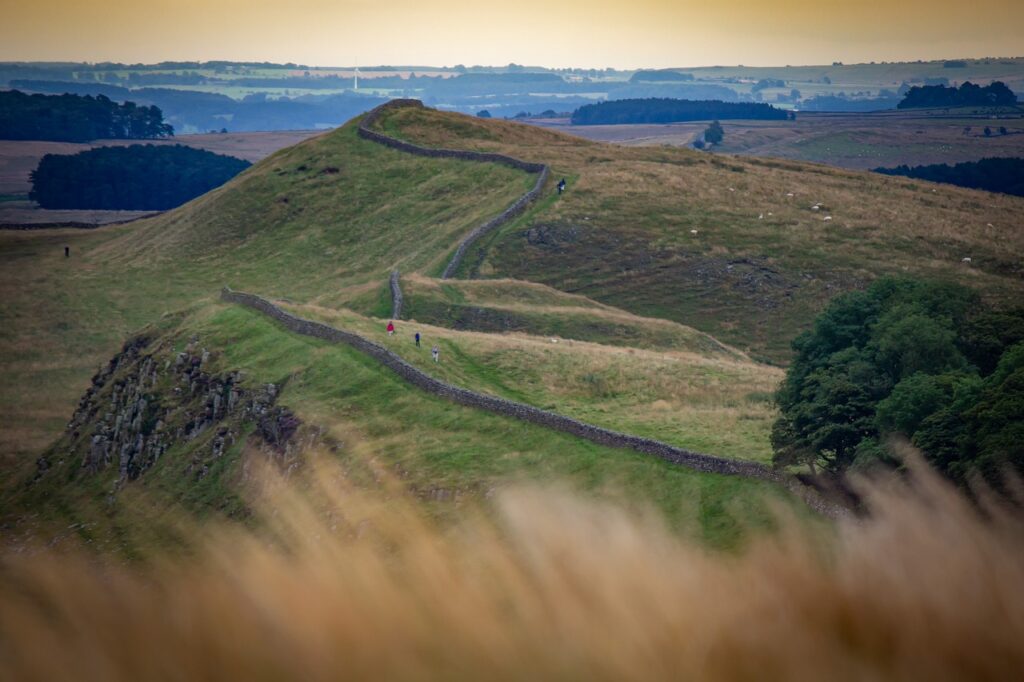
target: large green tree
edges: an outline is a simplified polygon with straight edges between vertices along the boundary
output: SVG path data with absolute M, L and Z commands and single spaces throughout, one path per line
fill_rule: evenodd
M 794 341 L 795 358 L 776 397 L 781 412 L 771 434 L 776 465 L 806 465 L 839 473 L 852 467 L 890 461 L 883 444 L 889 435 L 901 434 L 912 440 L 941 472 L 962 483 L 975 470 L 995 481 L 1008 464 L 1024 472 L 1024 310 L 992 310 L 982 304 L 975 292 L 955 284 L 883 278 L 864 291 L 841 295 L 818 317 L 812 329 Z

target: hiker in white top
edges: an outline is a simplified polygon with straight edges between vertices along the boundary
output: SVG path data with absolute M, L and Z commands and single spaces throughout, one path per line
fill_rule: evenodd
M 431 351 L 432 355 L 432 357 L 435 363 L 439 362 L 439 347 L 436 345 L 434 345 Z

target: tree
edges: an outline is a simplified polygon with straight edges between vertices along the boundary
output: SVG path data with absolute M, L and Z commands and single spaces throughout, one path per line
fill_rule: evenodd
M 895 465 L 884 444 L 891 434 L 903 434 L 921 449 L 937 469 L 961 484 L 967 481 L 971 472 L 979 472 L 996 485 L 1006 465 L 1024 473 L 1024 310 L 992 310 L 981 304 L 977 294 L 959 285 L 882 278 L 863 291 L 840 296 L 816 319 L 813 328 L 793 342 L 795 357 L 775 398 L 781 413 L 772 430 L 773 462 L 778 466 L 821 466 L 833 474 L 876 463 Z
M 35 94 L 29 95 L 16 90 L 0 92 L 0 139 L 35 140 L 48 140 L 80 142 L 106 138 L 124 139 L 129 138 L 159 138 L 173 135 L 173 128 L 164 122 L 162 112 L 157 106 L 140 106 L 130 101 L 118 104 L 102 94 L 81 96 L 72 94 L 50 95 Z
M 947 87 L 948 82 L 911 87 L 897 107 L 898 108 L 982 106 L 1015 106 L 1018 98 L 1004 83 L 996 81 L 985 87 L 979 86 L 968 81 L 958 87 Z
M 477 117 L 484 118 L 490 118 L 492 117 L 491 113 L 488 110 L 484 109 L 486 110 L 482 110 L 477 113 Z
M 991 137 L 992 133 L 991 127 L 987 126 L 986 126 L 983 131 L 984 136 L 987 137 Z
M 725 102 L 718 100 L 689 100 L 664 98 L 614 100 L 581 106 L 571 116 L 572 125 L 624 124 L 631 123 L 665 123 L 689 121 L 743 119 L 748 120 L 786 120 L 787 113 L 783 110 L 763 103 L 741 102 Z
M 715 120 L 712 124 L 705 129 L 704 134 L 704 140 L 710 144 L 720 144 L 724 138 L 724 131 L 719 121 Z
M 224 183 L 249 166 L 248 161 L 179 145 L 167 146 L 133 145 L 125 147 L 100 147 L 71 155 L 46 154 L 31 175 L 32 187 L 30 197 L 44 208 L 65 209 L 139 210 L 164 210 L 176 207 Z
M 876 168 L 875 172 L 891 175 L 896 175 L 952 184 L 960 186 L 1020 196 L 1024 196 L 1024 158 L 986 158 L 976 162 L 964 162 L 953 165 L 939 164 L 912 167 L 902 166 L 891 168 Z

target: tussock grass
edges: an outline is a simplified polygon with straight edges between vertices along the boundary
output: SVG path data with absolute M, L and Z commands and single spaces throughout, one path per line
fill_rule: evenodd
M 457 526 L 440 530 L 397 492 L 385 498 L 363 494 L 334 469 L 318 469 L 303 494 L 271 480 L 259 497 L 266 530 L 257 534 L 229 529 L 197 529 L 202 547 L 193 557 L 154 561 L 143 569 L 46 552 L 3 556 L 0 586 L 0 676 L 18 680 L 257 679 L 400 679 L 1003 680 L 1016 678 L 1024 663 L 1023 527 L 1018 516 L 989 504 L 987 517 L 930 473 L 917 466 L 911 484 L 892 483 L 869 488 L 870 518 L 842 521 L 831 538 L 789 520 L 780 534 L 762 538 L 736 555 L 713 554 L 666 532 L 656 519 L 546 488 L 507 489 L 497 496 L 495 515 L 466 514 Z

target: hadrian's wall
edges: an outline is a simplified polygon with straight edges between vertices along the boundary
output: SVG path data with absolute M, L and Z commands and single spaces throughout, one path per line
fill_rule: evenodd
M 458 269 L 470 246 L 480 237 L 505 224 L 526 210 L 528 206 L 540 196 L 549 174 L 548 165 L 520 160 L 503 154 L 458 150 L 427 148 L 388 136 L 371 128 L 384 112 L 392 109 L 408 107 L 424 108 L 422 102 L 412 99 L 396 99 L 381 105 L 367 113 L 360 122 L 358 129 L 359 136 L 394 149 L 415 155 L 436 158 L 452 158 L 480 162 L 497 163 L 538 175 L 535 185 L 500 214 L 472 231 L 462 239 L 442 275 L 442 279 L 450 279 Z
M 629 449 L 658 457 L 669 462 L 704 472 L 753 478 L 780 484 L 799 496 L 813 509 L 826 516 L 835 517 L 847 514 L 847 510 L 822 498 L 814 491 L 787 474 L 754 462 L 727 459 L 694 452 L 651 439 L 620 433 L 525 404 L 471 391 L 440 381 L 415 367 L 391 351 L 358 335 L 290 314 L 261 297 L 224 288 L 221 297 L 225 301 L 244 305 L 259 311 L 276 320 L 290 331 L 336 343 L 343 343 L 371 356 L 406 381 L 427 392 L 457 403 L 540 425 L 576 436 L 604 446 Z
M 392 308 L 391 317 L 396 320 L 401 318 L 403 303 L 403 297 L 399 281 L 400 274 L 398 270 L 393 270 L 389 279 L 392 301 Z

